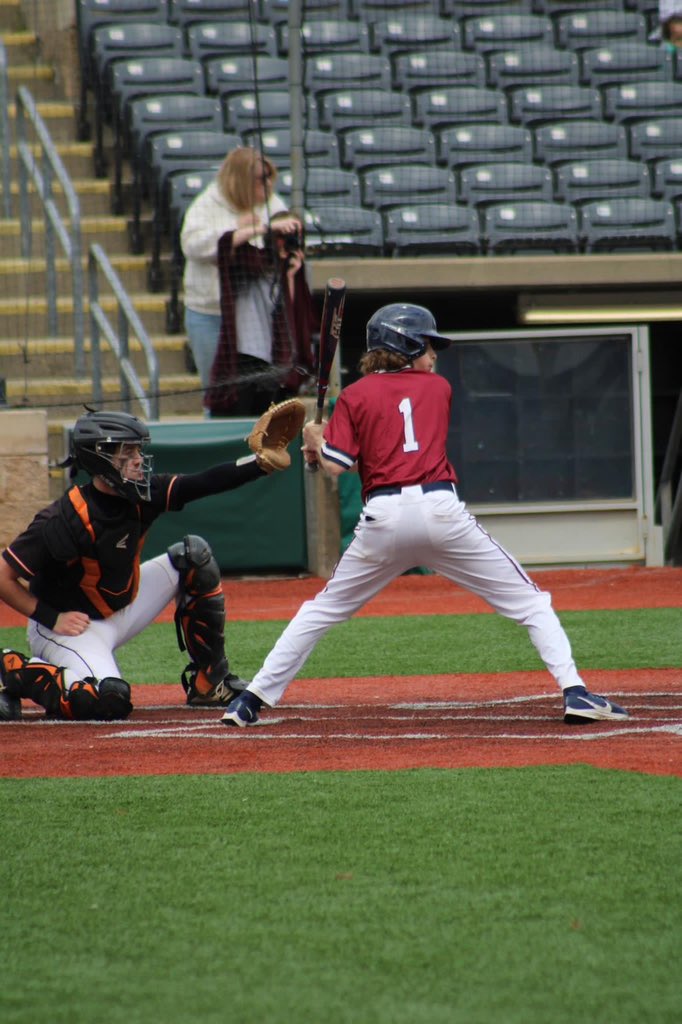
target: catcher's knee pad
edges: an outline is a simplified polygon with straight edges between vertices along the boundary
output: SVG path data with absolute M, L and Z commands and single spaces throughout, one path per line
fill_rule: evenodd
M 206 695 L 222 682 L 228 673 L 228 663 L 225 653 L 224 629 L 225 623 L 225 604 L 219 567 L 208 543 L 199 536 L 189 535 L 168 549 L 169 559 L 180 575 L 180 585 L 175 618 L 178 643 L 181 651 L 187 650 L 191 660 L 182 677 L 183 686 L 188 693 L 192 690 Z
M 112 721 L 127 718 L 133 709 L 130 686 L 125 680 L 115 677 L 106 677 L 98 682 L 92 677 L 71 684 L 65 699 L 67 713 L 62 716 L 80 720 Z
M 110 720 L 128 717 L 132 709 L 129 684 L 123 680 L 109 677 L 99 683 L 92 677 L 74 682 L 69 688 L 64 681 L 64 669 L 35 659 L 28 659 L 15 651 L 3 651 L 0 666 L 3 687 L 11 696 L 29 699 L 44 708 L 48 717 L 81 720 Z

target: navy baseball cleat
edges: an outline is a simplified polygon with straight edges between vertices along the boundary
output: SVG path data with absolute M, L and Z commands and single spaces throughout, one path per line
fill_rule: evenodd
M 221 720 L 224 724 L 243 727 L 257 723 L 259 717 L 258 713 L 262 706 L 263 702 L 257 695 L 252 692 L 245 690 L 230 702 Z
M 570 687 L 563 691 L 564 709 L 564 722 L 570 725 L 583 724 L 588 722 L 612 720 L 616 721 L 628 719 L 629 715 L 626 710 L 601 696 L 590 693 L 582 686 Z

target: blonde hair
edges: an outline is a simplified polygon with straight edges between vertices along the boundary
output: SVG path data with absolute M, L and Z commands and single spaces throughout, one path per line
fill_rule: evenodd
M 277 175 L 277 171 L 273 163 L 258 151 L 250 147 L 238 147 L 227 155 L 217 173 L 218 187 L 225 198 L 236 211 L 243 212 L 253 209 L 255 205 L 255 183 L 260 178 L 265 178 L 265 191 L 266 201 L 271 196 Z
M 363 375 L 383 371 L 391 372 L 399 370 L 410 364 L 410 360 L 406 357 L 400 354 L 384 349 L 376 349 L 371 351 L 364 353 L 358 364 L 358 370 Z

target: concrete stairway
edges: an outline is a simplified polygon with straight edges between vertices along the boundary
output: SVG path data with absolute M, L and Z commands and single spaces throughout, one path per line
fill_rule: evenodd
M 22 27 L 19 0 L 0 0 L 0 35 L 7 52 L 10 96 L 13 101 L 19 84 L 28 88 L 46 125 L 79 198 L 82 222 L 83 265 L 85 271 L 89 246 L 97 241 L 110 259 L 158 353 L 161 369 L 161 417 L 202 416 L 198 377 L 186 369 L 184 334 L 167 333 L 167 291 L 149 292 L 147 282 L 149 256 L 130 254 L 128 214 L 112 215 L 111 181 L 94 176 L 93 143 L 76 141 L 77 114 L 75 101 L 66 97 L 51 66 L 41 61 L 39 40 L 34 33 Z M 72 422 L 93 395 L 89 371 L 89 335 L 87 297 L 85 307 L 87 364 L 85 376 L 77 380 L 74 374 L 71 269 L 65 257 L 58 260 L 58 337 L 48 338 L 44 248 L 45 230 L 40 201 L 32 197 L 33 227 L 32 252 L 28 260 L 21 255 L 16 144 L 11 147 L 12 179 L 12 217 L 4 218 L 0 206 L 0 378 L 5 378 L 6 402 L 10 408 L 47 408 L 51 434 L 57 439 L 55 455 L 61 455 L 64 423 Z M 114 357 L 108 354 L 104 361 L 106 378 L 103 383 L 105 399 L 115 400 L 120 390 Z M 117 322 L 116 302 L 104 285 L 99 296 L 114 326 Z M 131 339 L 131 349 L 142 380 L 146 383 L 144 368 L 135 339 Z M 13 143 L 16 112 L 12 101 L 9 112 Z M 146 209 L 143 224 L 148 230 L 151 211 Z M 124 184 L 132 177 L 128 166 L 124 167 Z M 168 252 L 163 257 L 167 280 Z

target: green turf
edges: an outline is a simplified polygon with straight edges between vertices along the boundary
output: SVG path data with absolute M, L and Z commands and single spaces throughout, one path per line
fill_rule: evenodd
M 682 936 L 680 806 L 682 780 L 576 768 L 226 776 L 0 782 L 3 878 L 1 1020 L 6 1024 L 294 1024 L 643 1024 L 677 1024 L 682 1017 L 682 991 L 677 967 Z
M 542 664 L 530 641 L 526 630 L 497 615 L 359 617 L 333 628 L 318 645 L 301 673 L 309 677 L 438 674 L 456 672 L 488 672 L 541 670 Z M 584 669 L 677 667 L 680 663 L 679 637 L 682 633 L 682 608 L 664 608 L 617 611 L 565 612 L 560 617 L 570 637 L 578 666 Z M 175 680 L 183 664 L 172 624 L 156 624 L 120 652 L 121 671 L 134 682 L 162 683 Z M 229 622 L 227 629 L 228 650 L 234 670 L 249 678 L 255 673 L 287 622 L 281 621 L 249 622 Z M 0 644 L 25 650 L 25 635 L 23 629 L 0 629 Z

